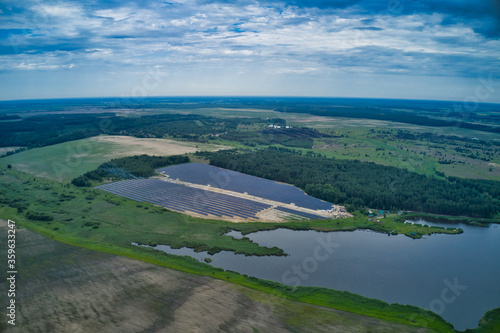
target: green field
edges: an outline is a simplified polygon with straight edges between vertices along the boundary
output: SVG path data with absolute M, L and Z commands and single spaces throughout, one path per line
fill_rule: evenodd
M 84 173 L 95 169 L 101 164 L 115 158 L 139 154 L 162 155 L 175 155 L 199 150 L 203 151 L 219 149 L 214 145 L 198 143 L 180 142 L 171 140 L 130 138 L 125 137 L 122 141 L 118 140 L 108 141 L 106 135 L 62 143 L 45 147 L 32 149 L 0 159 L 0 163 L 6 165 L 11 164 L 21 171 L 26 172 L 38 177 L 44 177 L 62 182 L 68 182 Z
M 332 131 L 338 136 L 343 136 L 330 139 L 316 140 L 314 150 L 335 158 L 354 159 L 365 161 L 372 161 L 379 164 L 390 165 L 429 175 L 435 175 L 440 172 L 447 176 L 467 178 L 500 180 L 500 146 L 496 145 L 491 146 L 479 140 L 477 143 L 460 141 L 452 138 L 437 135 L 426 140 L 421 138 L 413 139 L 401 139 L 397 137 L 397 131 L 382 131 L 357 129 L 344 131 L 340 130 Z
M 434 229 L 397 222 L 395 218 L 389 217 L 383 223 L 369 222 L 366 218 L 358 217 L 340 222 L 334 221 L 297 222 L 285 224 L 261 223 L 233 224 L 226 222 L 197 219 L 147 204 L 137 202 L 95 190 L 81 189 L 44 179 L 38 179 L 3 166 L 2 177 L 7 183 L 2 195 L 2 201 L 8 200 L 21 205 L 20 209 L 4 207 L 0 209 L 0 216 L 12 219 L 21 225 L 60 241 L 100 251 L 123 255 L 191 273 L 211 276 L 291 299 L 367 315 L 392 322 L 419 326 L 419 322 L 415 320 L 415 313 L 424 318 L 429 328 L 433 328 L 440 332 L 451 331 L 450 326 L 437 316 L 422 309 L 388 304 L 349 293 L 319 288 L 302 288 L 295 289 L 272 282 L 264 282 L 232 272 L 224 271 L 185 257 L 166 255 L 151 249 L 134 246 L 131 242 L 138 242 L 148 244 L 164 244 L 176 247 L 188 246 L 197 250 L 206 250 L 213 252 L 224 250 L 257 255 L 278 255 L 282 253 L 280 249 L 261 247 L 247 239 L 236 239 L 223 235 L 230 230 L 239 230 L 244 233 L 281 227 L 297 229 L 336 230 L 353 230 L 357 228 L 368 228 L 385 232 L 390 229 L 396 229 L 402 233 L 428 234 L 436 232 L 459 233 L 459 230 Z
M 315 139 L 313 150 L 324 155 L 341 159 L 354 159 L 399 167 L 427 175 L 436 175 L 436 171 L 448 176 L 481 179 L 500 180 L 500 145 L 497 144 L 500 139 L 500 134 L 457 127 L 432 127 L 369 119 L 341 118 L 318 116 L 300 113 L 284 113 L 271 110 L 246 109 L 204 108 L 202 109 L 189 109 L 182 111 L 187 114 L 197 114 L 206 116 L 221 117 L 280 118 L 285 119 L 289 125 L 296 127 L 310 127 L 335 136 L 331 138 Z M 419 139 L 395 139 L 394 135 L 401 129 L 417 135 L 427 133 L 431 135 L 431 141 Z M 476 138 L 484 141 L 469 143 L 454 139 L 453 136 L 461 138 Z M 238 147 L 242 146 L 231 141 L 219 140 L 213 140 L 218 143 Z M 177 113 L 179 110 L 162 110 L 167 113 Z M 452 162 L 449 164 L 440 164 L 439 160 Z M 448 139 L 442 141 L 443 136 Z M 376 133 L 382 131 L 387 133 Z M 483 154 L 487 151 L 488 155 Z

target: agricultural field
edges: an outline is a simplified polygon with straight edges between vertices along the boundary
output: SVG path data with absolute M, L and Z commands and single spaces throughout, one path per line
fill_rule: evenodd
M 399 167 L 427 175 L 447 176 L 480 179 L 500 180 L 500 134 L 459 127 L 434 127 L 372 119 L 344 118 L 312 115 L 304 113 L 281 112 L 261 109 L 239 109 L 206 108 L 184 110 L 183 114 L 195 114 L 214 117 L 266 118 L 281 119 L 293 127 L 308 127 L 333 137 L 329 138 L 314 138 L 313 151 L 332 157 L 343 159 L 354 159 Z M 258 133 L 262 128 L 245 128 L 246 131 L 258 131 L 252 135 L 255 140 L 264 139 L 272 145 L 272 133 Z M 233 142 L 221 139 L 212 141 L 241 148 Z M 176 109 L 162 111 L 168 113 L 176 113 Z M 291 147 L 305 148 L 299 144 Z
M 404 224 L 389 216 L 385 225 L 367 222 L 365 218 L 355 218 L 338 223 L 321 221 L 313 222 L 300 222 L 283 224 L 263 223 L 236 224 L 227 222 L 196 219 L 185 215 L 165 210 L 147 203 L 137 204 L 137 202 L 116 196 L 105 195 L 96 190 L 81 189 L 44 179 L 38 179 L 11 169 L 2 169 L 2 176 L 7 185 L 2 192 L 2 202 L 10 201 L 16 203 L 17 208 L 0 208 L 0 216 L 8 216 L 22 226 L 63 242 L 95 250 L 117 254 L 196 274 L 211 276 L 295 300 L 304 300 L 310 303 L 329 306 L 361 314 L 367 314 L 394 323 L 410 323 L 403 316 L 409 317 L 417 311 L 413 308 L 393 308 L 385 303 L 376 301 L 366 303 L 366 299 L 352 294 L 336 293 L 326 300 L 324 289 L 317 294 L 300 289 L 298 294 L 289 294 L 288 288 L 278 293 L 281 286 L 277 284 L 271 286 L 233 272 L 223 271 L 188 258 L 159 254 L 155 251 L 133 246 L 132 242 L 147 244 L 167 244 L 176 248 L 187 246 L 199 251 L 208 250 L 211 254 L 223 250 L 252 255 L 284 255 L 283 251 L 278 248 L 268 248 L 259 246 L 248 239 L 238 239 L 223 235 L 231 230 L 237 230 L 245 233 L 260 230 L 268 230 L 280 227 L 324 230 L 353 230 L 359 228 L 387 228 L 392 230 L 396 227 L 400 233 L 421 235 L 438 232 L 455 233 L 451 230 L 445 229 L 425 228 L 421 226 Z M 429 327 L 439 327 L 448 329 L 448 324 L 431 315 L 428 319 Z M 113 324 L 120 322 L 115 318 Z M 94 318 L 91 311 L 88 316 Z M 405 315 L 401 316 L 404 311 L 408 311 Z M 430 315 L 423 311 L 422 315 Z
M 0 323 L 0 332 L 22 333 L 27 332 L 133 332 L 149 330 L 165 330 L 171 332 L 192 332 L 216 326 L 226 332 L 330 332 L 334 329 L 363 332 L 369 330 L 373 332 L 433 332 L 429 329 L 403 325 L 353 313 L 294 301 L 212 278 L 194 275 L 137 260 L 69 245 L 57 241 L 24 228 L 17 229 L 18 259 L 22 264 L 19 270 L 17 326 L 7 330 L 4 317 Z M 0 232 L 6 233 L 7 222 L 0 219 Z M 6 281 L 3 277 L 0 283 L 0 290 L 6 289 Z M 2 257 L 6 253 L 2 247 Z M 2 300 L 6 295 L 2 292 Z
M 214 151 L 225 147 L 211 144 L 183 142 L 166 139 L 142 138 L 137 138 L 126 136 L 98 136 L 39 148 L 35 148 L 3 158 L 1 162 L 5 164 L 11 164 L 21 171 L 26 172 L 38 177 L 43 177 L 62 182 L 68 182 L 80 175 L 96 168 L 101 164 L 115 158 L 138 154 L 161 155 L 175 155 L 200 151 Z

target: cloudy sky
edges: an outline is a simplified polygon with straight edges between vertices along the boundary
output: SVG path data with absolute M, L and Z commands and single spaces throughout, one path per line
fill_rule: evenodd
M 461 100 L 473 97 L 483 102 L 500 102 L 500 0 L 331 0 L 307 1 L 195 0 L 145 1 L 97 0 L 84 1 L 0 0 L 0 99 L 15 99 L 109 96 L 229 95 L 327 96 Z

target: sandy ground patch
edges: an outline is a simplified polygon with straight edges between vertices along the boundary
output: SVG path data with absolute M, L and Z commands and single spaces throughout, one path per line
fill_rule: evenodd
M 0 156 L 6 154 L 7 152 L 14 151 L 20 148 L 23 148 L 21 147 L 1 147 L 0 150 Z
M 220 146 L 177 141 L 167 139 L 145 138 L 138 138 L 127 136 L 98 136 L 91 139 L 101 143 L 108 143 L 118 145 L 126 148 L 130 155 L 148 154 L 151 155 L 155 154 L 158 155 L 174 155 L 188 153 L 193 153 L 199 150 L 218 150 L 226 147 Z

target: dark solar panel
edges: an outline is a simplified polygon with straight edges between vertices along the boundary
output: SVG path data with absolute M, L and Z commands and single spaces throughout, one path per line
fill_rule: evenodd
M 156 179 L 140 179 L 136 180 L 125 180 L 114 183 L 102 185 L 96 188 L 137 201 L 144 201 L 159 205 L 166 208 L 184 212 L 189 211 L 205 215 L 251 218 L 257 219 L 256 214 L 263 210 L 272 207 L 265 204 L 224 194 L 193 188 Z
M 291 185 L 280 183 L 273 181 L 209 165 L 194 163 L 176 165 L 157 170 L 171 177 L 170 178 L 203 185 L 209 185 L 213 187 L 242 193 L 246 192 L 250 195 L 280 202 L 287 203 L 294 203 L 298 206 L 313 209 L 330 209 L 332 204 L 308 195 L 301 190 Z

